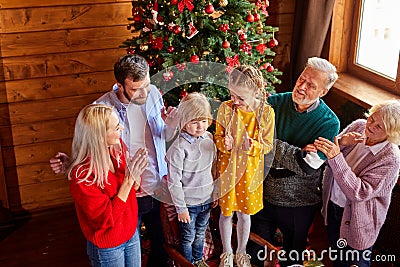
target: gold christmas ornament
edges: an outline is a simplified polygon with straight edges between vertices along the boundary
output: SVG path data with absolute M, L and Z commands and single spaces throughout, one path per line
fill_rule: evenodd
M 220 10 L 216 11 L 215 11 L 211 14 L 208 15 L 213 19 L 217 19 L 222 16 L 225 12 Z
M 227 6 L 228 4 L 228 0 L 220 0 L 219 3 L 220 6 L 223 7 Z
M 144 44 L 140 44 L 139 48 L 140 48 L 141 51 L 147 51 L 148 49 L 148 45 Z

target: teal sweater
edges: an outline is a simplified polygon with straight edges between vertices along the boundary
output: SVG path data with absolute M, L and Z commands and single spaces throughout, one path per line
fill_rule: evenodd
M 320 171 L 307 174 L 301 166 L 305 163 L 300 161 L 298 155 L 301 154 L 301 149 L 308 144 L 312 144 L 314 140 L 321 136 L 332 141 L 339 131 L 339 121 L 337 117 L 329 107 L 321 99 L 319 106 L 315 109 L 306 113 L 300 113 L 296 111 L 292 99 L 292 93 L 286 93 L 276 94 L 269 97 L 268 101 L 274 109 L 275 113 L 276 141 L 274 162 L 272 168 L 284 168 L 293 172 L 293 175 L 281 178 L 275 178 L 269 175 L 265 181 L 264 186 L 264 197 L 266 201 L 279 206 L 294 207 L 311 205 L 319 203 L 321 199 L 319 188 L 320 180 Z M 320 157 L 326 159 L 321 152 Z
M 276 94 L 269 97 L 268 101 L 275 111 L 275 119 L 276 135 L 279 140 L 283 141 L 295 146 L 302 148 L 309 144 L 313 143 L 315 139 L 322 136 L 332 141 L 334 137 L 338 134 L 339 128 L 339 121 L 337 117 L 329 107 L 320 98 L 320 105 L 313 111 L 306 113 L 300 113 L 295 110 L 292 98 L 292 92 L 288 93 Z M 319 152 L 320 158 L 325 159 L 324 153 Z

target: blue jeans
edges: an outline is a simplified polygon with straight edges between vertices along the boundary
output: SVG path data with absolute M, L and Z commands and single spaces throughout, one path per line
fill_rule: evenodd
M 99 248 L 95 245 L 89 241 L 87 241 L 87 252 L 92 266 L 95 267 L 141 267 L 141 259 L 140 240 L 138 231 L 136 231 L 131 239 L 120 245 L 112 248 Z
M 359 267 L 369 267 L 371 263 L 371 259 L 364 259 L 362 255 L 365 253 L 371 257 L 372 253 L 372 247 L 362 250 L 358 250 L 354 249 L 349 246 L 343 248 L 339 248 L 337 243 L 340 238 L 340 227 L 344 210 L 345 209 L 337 205 L 331 201 L 329 201 L 327 214 L 328 218 L 328 224 L 327 228 L 329 243 L 332 249 L 338 250 L 337 256 L 338 258 L 341 250 L 344 258 L 340 259 L 340 258 L 332 262 L 334 267 L 348 267 L 352 265 L 356 265 Z M 359 257 L 351 258 L 354 251 L 359 251 L 355 254 Z M 364 252 L 368 250 L 370 253 Z M 347 254 L 349 258 L 345 258 Z
M 205 235 L 206 231 L 209 221 L 212 203 L 206 202 L 207 203 L 194 206 L 189 206 L 188 209 L 191 221 L 188 223 L 179 222 L 180 232 L 180 248 L 184 256 L 189 262 L 193 263 L 203 258 L 203 251 Z

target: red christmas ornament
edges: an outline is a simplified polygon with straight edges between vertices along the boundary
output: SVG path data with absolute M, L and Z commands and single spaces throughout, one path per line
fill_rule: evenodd
M 215 10 L 212 4 L 210 3 L 206 6 L 205 11 L 207 14 L 211 14 L 214 13 Z
M 224 40 L 222 44 L 222 46 L 224 49 L 228 49 L 230 46 L 230 45 L 229 41 L 225 40 Z
M 247 34 L 244 33 L 239 35 L 239 39 L 242 41 L 245 41 L 247 38 Z
M 135 14 L 134 17 L 134 21 L 137 22 L 141 22 L 143 18 L 141 14 Z
M 229 26 L 229 24 L 228 24 L 224 23 L 226 24 L 222 24 L 219 26 L 219 30 L 220 30 L 225 33 L 230 29 Z
M 134 49 L 130 47 L 131 48 L 127 48 L 126 52 L 127 50 L 127 54 L 134 54 Z
M 177 63 L 176 66 L 178 70 L 183 71 L 185 70 L 186 66 L 186 64 L 184 63 L 180 63 L 182 64 Z
M 250 22 L 254 22 L 254 16 L 252 14 L 248 14 L 246 18 L 246 21 L 252 23 Z
M 195 63 L 195 64 L 199 62 L 199 56 L 195 54 L 191 56 L 190 61 L 190 62 Z
M 239 47 L 243 52 L 250 54 L 250 52 L 252 49 L 252 48 L 251 44 L 250 44 L 246 42 L 242 43 Z
M 173 5 L 177 5 L 178 4 L 178 0 L 171 0 L 170 4 Z
M 156 38 L 151 40 L 151 44 L 153 49 L 157 50 L 161 50 L 163 47 L 163 38 L 161 37 L 156 37 Z
M 149 67 L 154 67 L 156 65 L 156 61 L 153 59 L 152 59 L 148 61 Z
M 176 34 L 180 34 L 182 31 L 181 27 L 179 25 L 175 25 L 174 27 L 173 25 L 173 32 Z
M 168 53 L 173 53 L 175 49 L 174 46 L 170 46 L 166 49 Z
M 187 96 L 188 94 L 189 93 L 185 90 L 183 91 L 179 94 L 179 95 L 181 99 Z
M 269 65 L 266 69 L 267 71 L 271 73 L 272 72 L 274 71 L 274 67 L 271 65 Z
M 273 48 L 278 45 L 278 41 L 274 38 L 272 39 L 268 42 L 268 46 L 269 48 Z
M 259 13 L 255 13 L 254 16 L 254 21 L 259 21 L 260 19 L 260 14 Z
M 163 73 L 163 78 L 165 82 L 166 80 L 166 82 L 172 79 L 174 75 L 175 74 L 171 71 L 169 70 Z

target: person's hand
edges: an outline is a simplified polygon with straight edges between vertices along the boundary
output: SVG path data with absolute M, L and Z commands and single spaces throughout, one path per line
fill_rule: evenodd
M 178 120 L 179 116 L 178 115 L 178 109 L 175 107 L 170 106 L 166 109 L 164 106 L 161 110 L 161 114 L 162 118 L 166 124 L 170 127 L 175 128 L 177 127 L 179 121 Z
M 68 165 L 69 159 L 69 158 L 67 154 L 61 152 L 57 152 L 57 153 L 54 157 L 50 159 L 49 163 L 52 170 L 55 174 L 65 174 Z
M 340 154 L 340 149 L 337 136 L 334 139 L 334 143 L 329 140 L 322 137 L 320 137 L 316 140 L 315 140 L 314 144 L 318 150 L 319 150 L 326 155 L 325 156 L 329 159 L 331 159 L 335 157 L 339 154 Z
M 253 140 L 248 136 L 247 131 L 244 139 L 244 140 L 242 144 L 242 150 L 247 151 L 249 151 L 251 147 L 252 143 Z
M 231 135 L 228 133 L 227 133 L 224 138 L 224 142 L 226 150 L 228 150 L 228 151 L 232 149 L 233 147 L 233 140 L 234 142 L 232 135 Z
M 180 213 L 178 215 L 178 221 L 185 223 L 190 223 L 191 219 L 190 218 L 189 212 L 187 210 L 186 212 Z
M 316 154 L 317 150 L 317 149 L 315 145 L 313 144 L 309 144 L 307 145 L 303 148 L 302 149 L 303 151 L 308 152 L 315 152 Z
M 352 145 L 363 142 L 364 140 L 362 134 L 355 132 L 350 132 L 345 134 L 340 137 L 340 145 L 346 146 L 351 145 Z
M 132 158 L 129 158 L 129 154 L 128 151 L 126 156 L 127 166 L 125 174 L 125 179 L 126 179 L 128 183 L 132 183 L 132 186 L 133 184 L 136 190 L 137 190 L 140 185 L 141 181 L 141 177 L 140 176 L 146 168 L 148 165 L 148 154 L 147 150 L 143 148 L 139 148 L 136 152 Z
M 216 200 L 214 200 L 212 206 L 212 208 L 216 208 L 217 207 L 219 202 L 218 199 Z

